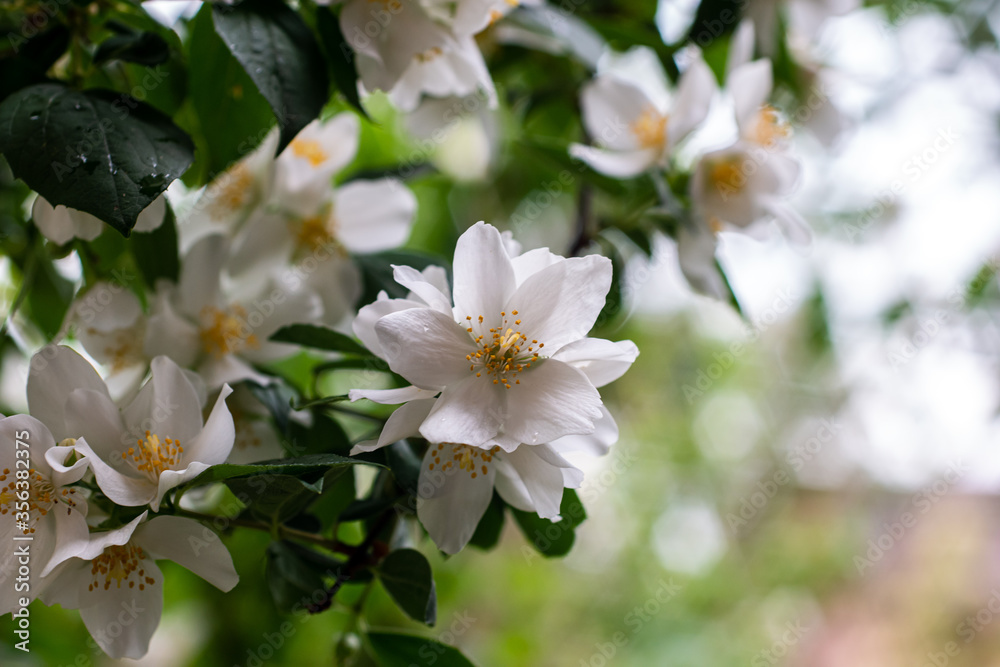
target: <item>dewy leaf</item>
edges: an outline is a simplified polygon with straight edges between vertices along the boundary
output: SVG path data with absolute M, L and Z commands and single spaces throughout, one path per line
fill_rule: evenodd
M 413 619 L 431 626 L 436 622 L 436 592 L 430 564 L 421 552 L 411 549 L 399 549 L 391 553 L 383 560 L 378 569 L 378 575 L 386 590 L 404 612 Z
M 429 660 L 432 656 L 435 667 L 476 667 L 473 663 L 455 648 L 432 639 L 412 635 L 383 632 L 369 632 L 366 637 L 380 667 L 410 667 L 415 664 L 431 664 Z
M 139 214 L 191 165 L 193 158 L 193 143 L 169 118 L 153 108 L 126 95 L 104 90 L 78 91 L 56 82 L 30 86 L 18 91 L 0 103 L 0 151 L 5 155 L 14 175 L 55 205 L 63 205 L 92 214 L 105 221 L 125 236 L 129 236 Z
M 348 336 L 330 328 L 319 325 L 305 324 L 293 324 L 281 328 L 271 336 L 270 341 L 289 343 L 311 348 L 368 356 L 372 356 L 368 350 Z
M 298 14 L 283 3 L 270 0 L 247 0 L 233 7 L 221 4 L 213 4 L 212 9 L 216 31 L 273 109 L 281 130 L 278 152 L 284 149 L 299 131 L 317 116 L 328 99 L 329 86 L 325 61 L 311 32 Z

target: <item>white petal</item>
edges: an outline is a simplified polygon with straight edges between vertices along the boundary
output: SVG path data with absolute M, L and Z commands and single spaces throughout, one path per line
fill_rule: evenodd
M 789 242 L 800 249 L 808 248 L 812 244 L 813 236 L 811 229 L 805 219 L 787 203 L 772 199 L 764 199 L 764 206 L 775 218 L 784 235 Z
M 258 208 L 249 217 L 240 233 L 233 242 L 233 249 L 227 267 L 234 275 L 266 268 L 276 268 L 287 264 L 294 251 L 295 240 L 292 231 L 292 224 L 285 215 L 272 212 L 264 208 Z
M 570 156 L 582 160 L 596 171 L 614 178 L 625 179 L 637 176 L 657 164 L 661 156 L 661 152 L 655 149 L 643 149 L 620 151 L 603 149 L 579 144 L 572 144 L 569 150 Z
M 399 180 L 388 178 L 376 181 L 355 180 L 338 188 L 333 193 L 333 214 L 336 221 L 335 236 L 349 251 L 357 253 L 368 253 L 397 247 L 405 243 L 410 234 L 417 206 L 416 198 L 410 189 Z
M 302 129 L 292 142 L 278 157 L 275 163 L 274 197 L 281 203 L 295 207 L 297 199 L 306 200 L 315 206 L 330 189 L 332 176 L 340 171 L 354 158 L 358 146 L 360 127 L 358 118 L 352 113 L 344 112 L 324 123 L 315 120 Z
M 448 386 L 436 402 L 433 409 L 420 428 L 421 435 L 431 443 L 450 442 L 479 446 L 494 438 L 502 424 L 502 419 L 505 412 L 505 390 L 493 384 L 491 379 L 485 376 L 480 378 L 472 377 Z
M 182 443 L 185 449 L 182 460 L 186 462 L 199 462 L 213 465 L 224 462 L 230 454 L 235 438 L 235 429 L 233 419 L 225 400 L 233 391 L 227 384 L 223 386 L 203 429 L 188 443 Z
M 491 225 L 478 222 L 461 235 L 457 243 L 454 258 L 454 288 L 453 292 L 456 317 L 462 322 L 469 315 L 475 322 L 478 316 L 484 316 L 488 321 L 498 318 L 507 300 L 514 290 L 516 285 L 513 268 L 504 247 L 500 233 Z
M 392 405 L 404 403 L 420 399 L 431 398 L 436 395 L 436 391 L 427 390 L 412 386 L 400 388 L 383 390 L 358 390 L 354 389 L 350 390 L 349 395 L 351 402 L 362 399 L 368 399 L 375 403 Z
M 33 221 L 45 237 L 61 246 L 74 238 L 79 238 L 90 241 L 96 239 L 104 229 L 104 223 L 96 217 L 90 214 L 60 205 L 54 207 L 42 197 L 38 196 L 33 204 L 32 213 Z
M 653 103 L 640 88 L 613 75 L 605 75 L 597 77 L 583 88 L 581 95 L 581 103 L 584 123 L 588 134 L 597 145 L 616 151 L 633 152 L 642 148 L 635 133 L 631 131 L 631 126 L 647 109 L 659 112 Z
M 55 446 L 54 438 L 48 428 L 37 419 L 29 415 L 20 414 L 0 418 L 0 470 L 5 469 L 14 470 L 17 466 L 15 462 L 18 458 L 17 451 L 26 449 L 17 443 L 23 443 L 27 448 L 32 466 L 46 477 L 51 479 L 53 472 L 47 459 L 47 451 Z
M 105 281 L 99 281 L 77 298 L 73 305 L 74 319 L 80 329 L 92 330 L 105 333 L 133 326 L 142 314 L 142 306 L 135 294 L 121 284 Z
M 181 368 L 166 356 L 157 356 L 151 363 L 151 377 L 128 407 L 122 411 L 125 425 L 131 435 L 141 436 L 147 431 L 166 437 L 187 441 L 200 432 L 202 424 L 201 407 L 198 398 L 198 393 Z
M 84 514 L 61 503 L 54 509 L 55 539 L 55 548 L 50 558 L 40 573 L 40 577 L 47 577 L 59 565 L 68 559 L 76 556 L 86 548 L 89 540 L 89 531 Z
M 565 362 L 582 371 L 595 387 L 601 387 L 619 378 L 628 370 L 639 354 L 637 346 L 630 340 L 614 342 L 595 338 L 584 338 L 561 348 L 552 358 Z
M 158 228 L 164 221 L 166 212 L 166 199 L 165 195 L 161 194 L 148 205 L 138 216 L 133 231 L 138 232 L 151 232 Z
M 518 375 L 520 383 L 505 391 L 507 402 L 503 431 L 506 435 L 528 445 L 545 443 L 565 435 L 592 433 L 595 427 L 593 422 L 600 417 L 601 400 L 597 391 L 582 372 L 560 361 L 549 359 Z
M 468 333 L 448 316 L 428 308 L 419 308 L 400 311 L 384 316 L 376 324 L 375 329 L 386 360 L 393 371 L 399 374 L 416 386 L 427 389 L 439 389 L 450 383 L 470 376 L 468 355 L 477 350 Z
M 681 225 L 678 232 L 678 257 L 681 270 L 691 287 L 699 293 L 718 299 L 724 299 L 728 291 L 719 269 L 715 262 L 715 254 L 717 243 L 716 236 L 701 225 Z
M 354 333 L 370 351 L 380 358 L 385 358 L 385 353 L 375 331 L 375 326 L 379 319 L 390 313 L 413 308 L 424 308 L 425 304 L 413 300 L 380 298 L 384 295 L 384 291 L 378 300 L 360 309 L 352 325 Z
M 212 234 L 201 238 L 184 257 L 178 284 L 178 292 L 180 300 L 179 308 L 181 312 L 193 319 L 199 318 L 203 309 L 207 307 L 214 307 L 218 305 L 221 271 L 227 258 L 228 242 L 224 235 Z
M 131 436 L 125 432 L 119 409 L 104 393 L 89 389 L 79 389 L 71 392 L 66 404 L 66 429 L 75 434 L 73 437 L 84 438 L 90 445 L 94 452 L 106 460 L 110 460 L 113 453 L 119 455 L 132 441 Z
M 534 512 L 534 507 L 530 493 L 512 465 L 503 458 L 497 457 L 495 485 L 496 491 L 507 504 L 516 509 L 526 512 Z
M 705 120 L 717 88 L 715 76 L 701 57 L 697 57 L 681 77 L 668 124 L 668 142 L 673 147 Z
M 424 301 L 431 308 L 448 316 L 452 315 L 452 305 L 449 295 L 438 287 L 427 281 L 423 274 L 408 266 L 402 266 L 392 265 L 394 272 L 394 280 Z
M 418 435 L 420 426 L 427 417 L 436 400 L 432 398 L 411 401 L 401 406 L 392 413 L 383 428 L 378 440 L 371 445 L 355 445 L 351 450 L 350 455 L 370 451 L 392 444 L 397 441 Z
M 469 472 L 453 466 L 446 472 L 428 469 L 433 462 L 435 448 L 430 446 L 422 462 L 417 503 L 417 516 L 435 543 L 443 552 L 450 554 L 457 553 L 468 543 L 491 500 L 495 475 L 495 466 L 490 466 L 486 474 L 478 472 L 474 480 Z M 454 450 L 452 446 L 446 444 L 441 453 L 441 459 L 451 460 Z
M 617 442 L 619 435 L 619 430 L 616 422 L 605 406 L 601 407 L 602 417 L 595 422 L 595 430 L 592 434 L 565 436 L 549 443 L 552 450 L 561 455 L 565 454 L 582 453 L 594 457 L 605 456 L 609 451 L 611 446 Z
M 530 276 L 552 265 L 564 260 L 565 258 L 553 253 L 547 248 L 537 248 L 520 255 L 511 257 L 511 262 L 514 269 L 517 285 L 519 286 Z
M 169 559 L 184 567 L 223 591 L 228 592 L 238 583 L 239 579 L 228 551 L 216 533 L 209 528 L 193 520 L 174 516 L 158 516 L 136 529 L 134 540 L 155 559 Z
M 108 394 L 107 387 L 95 369 L 85 359 L 72 349 L 64 346 L 48 345 L 32 357 L 27 385 L 27 397 L 31 414 L 49 427 L 55 439 L 61 440 L 75 435 L 66 431 L 65 418 L 65 404 L 71 391 L 80 388 L 91 389 Z
M 772 67 L 770 59 L 762 59 L 740 66 L 731 72 L 727 81 L 727 87 L 731 93 L 734 105 L 737 122 L 741 129 L 741 133 L 752 128 L 752 124 L 756 119 L 759 110 L 767 101 L 772 89 Z
M 157 292 L 147 326 L 143 346 L 144 354 L 150 358 L 160 355 L 168 356 L 182 366 L 190 366 L 195 362 L 202 350 L 202 344 L 198 327 L 175 310 L 171 300 L 174 289 L 161 286 Z
M 571 467 L 567 462 L 564 466 L 556 467 L 539 456 L 534 446 L 522 446 L 504 455 L 504 459 L 509 462 L 523 483 L 532 501 L 532 508 L 540 517 L 548 519 L 558 517 L 563 491 L 563 482 L 562 467 Z
M 86 456 L 97 483 L 102 492 L 115 503 L 125 506 L 140 506 L 148 504 L 156 497 L 157 485 L 145 477 L 131 476 L 125 475 L 110 466 L 94 452 L 84 439 L 78 439 L 75 446 L 79 452 Z
M 754 22 L 750 19 L 744 19 L 734 32 L 730 39 L 726 71 L 728 76 L 737 68 L 750 62 L 753 56 L 755 37 Z
M 85 604 L 80 610 L 82 620 L 96 642 L 111 658 L 142 658 L 148 651 L 149 643 L 159 624 L 163 605 L 163 574 L 151 559 L 141 562 L 146 576 L 154 580 L 155 584 L 144 584 L 144 589 L 111 586 L 107 591 L 101 590 L 90 593 L 84 591 L 81 595 L 81 602 L 90 597 L 96 599 L 96 604 Z
M 521 323 L 518 327 L 530 339 L 536 339 L 547 348 L 545 353 L 554 353 L 565 344 L 585 337 L 593 326 L 605 303 L 612 276 L 612 265 L 609 259 L 594 254 L 584 257 L 570 258 L 539 271 L 524 281 L 511 297 L 504 310 L 509 313 L 516 310 Z

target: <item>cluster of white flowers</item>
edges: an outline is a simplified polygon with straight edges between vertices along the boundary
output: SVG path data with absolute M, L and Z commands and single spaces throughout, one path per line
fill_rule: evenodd
M 754 46 L 753 23 L 744 20 L 731 39 L 725 93 L 738 133 L 726 147 L 701 153 L 694 162 L 687 192 L 695 215 L 676 230 L 681 268 L 693 288 L 721 299 L 726 292 L 715 261 L 718 232 L 730 229 L 745 230 L 767 220 L 775 220 L 793 243 L 809 241 L 808 226 L 785 201 L 798 184 L 801 163 L 790 154 L 788 138 L 792 129 L 779 110 L 768 103 L 772 90 L 772 64 L 767 58 L 750 61 Z M 600 172 L 616 178 L 634 178 L 653 169 L 665 170 L 675 166 L 679 146 L 705 120 L 718 91 L 714 76 L 697 53 L 679 79 L 676 91 L 663 90 L 651 76 L 642 87 L 614 73 L 598 76 L 581 92 L 584 126 L 598 146 L 572 145 L 569 152 Z M 669 108 L 657 103 L 661 98 L 673 100 Z

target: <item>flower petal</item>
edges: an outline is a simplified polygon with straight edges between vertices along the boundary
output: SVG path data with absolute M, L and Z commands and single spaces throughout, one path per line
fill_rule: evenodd
M 202 427 L 201 407 L 196 389 L 179 366 L 166 356 L 157 356 L 151 363 L 151 377 L 128 407 L 121 411 L 128 434 L 140 437 L 147 431 L 186 442 L 198 434 Z
M 677 247 L 679 264 L 682 272 L 691 287 L 698 293 L 718 299 L 723 300 L 727 292 L 724 280 L 716 263 L 716 256 L 717 236 L 701 225 L 680 225 L 678 232 Z
M 549 359 L 518 375 L 520 384 L 504 392 L 507 399 L 503 429 L 506 435 L 528 445 L 545 443 L 565 435 L 592 433 L 595 427 L 593 422 L 600 417 L 601 400 L 597 391 L 582 372 L 558 360 Z M 433 415 L 427 421 L 433 421 Z
M 161 285 L 157 291 L 151 313 L 147 324 L 143 347 L 144 354 L 150 358 L 160 355 L 168 356 L 182 366 L 191 366 L 201 353 L 202 345 L 199 328 L 176 311 L 171 301 L 175 288 Z
M 654 149 L 642 149 L 621 151 L 604 149 L 578 144 L 572 144 L 569 149 L 570 155 L 585 162 L 596 171 L 614 178 L 625 179 L 632 178 L 641 174 L 658 163 L 661 153 Z
M 199 462 L 212 465 L 224 462 L 230 454 L 235 438 L 235 429 L 233 419 L 225 400 L 233 392 L 228 384 L 223 386 L 203 429 L 186 445 L 182 460 L 186 462 Z
M 431 308 L 446 315 L 451 316 L 452 312 L 452 307 L 450 296 L 432 283 L 428 282 L 423 273 L 419 272 L 412 268 L 407 266 L 392 265 L 394 280 L 424 301 Z
M 470 376 L 469 361 L 465 358 L 477 348 L 468 333 L 448 316 L 428 308 L 416 308 L 389 314 L 381 318 L 375 325 L 375 330 L 385 358 L 391 369 L 418 387 L 429 389 L 440 389 L 448 384 Z
M 155 230 L 163 223 L 166 213 L 166 196 L 162 194 L 156 198 L 144 209 L 140 213 L 137 218 L 133 231 L 138 232 L 150 232 Z
M 454 258 L 454 311 L 458 321 L 464 321 L 466 317 L 472 317 L 474 322 L 479 316 L 484 316 L 488 321 L 497 319 L 507 300 L 514 291 L 516 285 L 513 268 L 504 247 L 500 233 L 491 225 L 478 222 L 461 235 L 457 243 Z
M 679 81 L 677 95 L 672 106 L 668 127 L 668 137 L 669 145 L 674 146 L 705 120 L 717 88 L 715 76 L 700 55 L 692 62 Z
M 111 460 L 113 453 L 120 457 L 122 450 L 133 442 L 131 436 L 125 432 L 119 409 L 104 393 L 89 389 L 77 389 L 69 395 L 66 405 L 66 427 L 76 438 L 84 438 L 90 445 L 94 452 L 106 460 Z
M 47 425 L 56 439 L 61 440 L 75 435 L 67 431 L 65 421 L 65 405 L 69 395 L 75 389 L 92 389 L 108 395 L 107 387 L 95 369 L 85 359 L 72 349 L 64 346 L 48 345 L 32 357 L 27 385 L 27 396 L 31 415 Z
M 437 400 L 431 412 L 420 428 L 420 434 L 431 443 L 448 442 L 479 446 L 494 438 L 502 425 L 501 419 L 504 413 L 505 397 L 506 391 L 495 386 L 488 377 L 472 377 L 448 386 Z
M 641 148 L 637 135 L 629 127 L 648 109 L 657 110 L 653 103 L 640 88 L 613 75 L 603 75 L 595 78 L 582 89 L 581 102 L 584 123 L 588 134 L 599 146 L 616 151 L 635 151 Z
M 133 540 L 154 558 L 171 560 L 184 567 L 221 590 L 227 593 L 240 581 L 228 550 L 213 530 L 193 520 L 174 516 L 159 516 L 138 527 Z
M 730 73 L 727 82 L 727 86 L 732 96 L 736 119 L 742 133 L 746 130 L 751 129 L 761 107 L 766 103 L 772 88 L 772 65 L 770 59 L 760 59 L 737 67 Z
M 103 222 L 98 218 L 90 214 L 60 205 L 54 207 L 44 197 L 38 196 L 35 201 L 32 208 L 32 217 L 35 224 L 46 238 L 59 245 L 65 244 L 74 238 L 80 238 L 88 241 L 96 239 L 103 231 L 105 227 Z
M 351 182 L 336 189 L 333 194 L 333 214 L 336 221 L 335 237 L 350 251 L 357 253 L 368 253 L 397 247 L 403 244 L 409 237 L 417 207 L 417 201 L 412 191 L 402 182 L 396 179 L 387 178 L 375 181 L 360 180 Z
M 117 504 L 130 507 L 146 505 L 156 497 L 157 485 L 145 477 L 129 476 L 124 474 L 109 465 L 91 449 L 86 440 L 81 438 L 76 441 L 75 447 L 83 456 L 87 457 L 90 467 L 93 472 L 97 483 L 102 492 L 110 499 Z
M 595 387 L 601 387 L 619 378 L 628 370 L 639 354 L 637 346 L 629 340 L 615 342 L 594 338 L 584 338 L 563 347 L 551 357 L 564 362 L 582 371 Z
M 219 297 L 221 272 L 227 257 L 228 241 L 222 234 L 210 234 L 198 240 L 185 256 L 183 262 L 178 284 L 179 310 L 190 318 L 197 320 L 205 307 L 216 307 Z
M 362 452 L 373 451 L 402 439 L 418 435 L 420 426 L 427 417 L 435 402 L 435 398 L 414 400 L 404 404 L 394 411 L 386 422 L 377 441 L 372 444 L 358 444 L 352 448 L 350 454 L 355 455 Z
M 414 386 L 400 388 L 381 390 L 360 390 L 352 389 L 349 393 L 350 400 L 353 402 L 361 399 L 367 399 L 376 403 L 393 405 L 421 399 L 431 398 L 436 395 L 436 391 L 422 389 Z
M 152 584 L 144 583 L 143 589 L 112 586 L 107 590 L 83 591 L 81 595 L 81 618 L 97 645 L 113 659 L 126 658 L 137 659 L 147 655 L 150 641 L 159 624 L 163 606 L 163 574 L 151 559 L 141 562 L 146 577 L 156 582 Z M 93 600 L 93 604 L 87 604 L 88 598 Z
M 433 463 L 435 448 L 430 447 L 423 459 L 418 487 L 417 516 L 439 549 L 448 554 L 457 553 L 468 543 L 491 500 L 496 473 L 495 467 L 490 466 L 486 474 L 478 473 L 474 479 L 469 472 L 453 466 L 446 472 L 429 468 Z M 445 445 L 440 455 L 442 459 L 451 460 L 455 452 L 454 445 Z
M 538 455 L 536 449 L 545 445 L 522 446 L 504 455 L 504 459 L 509 463 L 524 485 L 531 499 L 532 508 L 541 518 L 552 519 L 558 518 L 563 491 L 563 482 L 562 467 L 572 467 L 567 463 L 563 466 L 556 467 Z
M 385 359 L 385 353 L 375 331 L 375 325 L 383 317 L 388 314 L 414 308 L 425 308 L 425 304 L 413 300 L 401 299 L 389 299 L 382 291 L 378 300 L 360 309 L 352 325 L 353 330 L 355 334 L 369 350 L 379 357 Z
M 521 321 L 519 328 L 530 339 L 538 339 L 545 347 L 547 353 L 554 353 L 565 344 L 586 337 L 604 306 L 611 282 L 612 266 L 610 259 L 593 255 L 565 260 L 540 271 L 525 280 L 505 305 L 505 312 L 516 310 Z

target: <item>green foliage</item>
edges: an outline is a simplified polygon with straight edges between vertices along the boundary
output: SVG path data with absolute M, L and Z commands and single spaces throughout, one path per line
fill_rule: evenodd
M 425 557 L 418 551 L 411 549 L 399 549 L 389 554 L 382 562 L 377 571 L 379 579 L 387 591 L 405 613 L 413 619 L 431 626 L 435 625 L 437 614 L 436 591 L 430 565 Z
M 456 649 L 435 640 L 411 635 L 382 632 L 369 632 L 366 636 L 367 640 L 378 660 L 379 667 L 407 667 L 434 659 L 434 664 L 443 667 L 476 667 Z
M 565 556 L 570 550 L 575 540 L 575 530 L 586 518 L 586 512 L 576 492 L 571 489 L 565 489 L 560 508 L 561 521 L 555 522 L 540 518 L 536 514 L 511 508 L 512 514 L 525 537 L 531 546 L 545 557 Z

